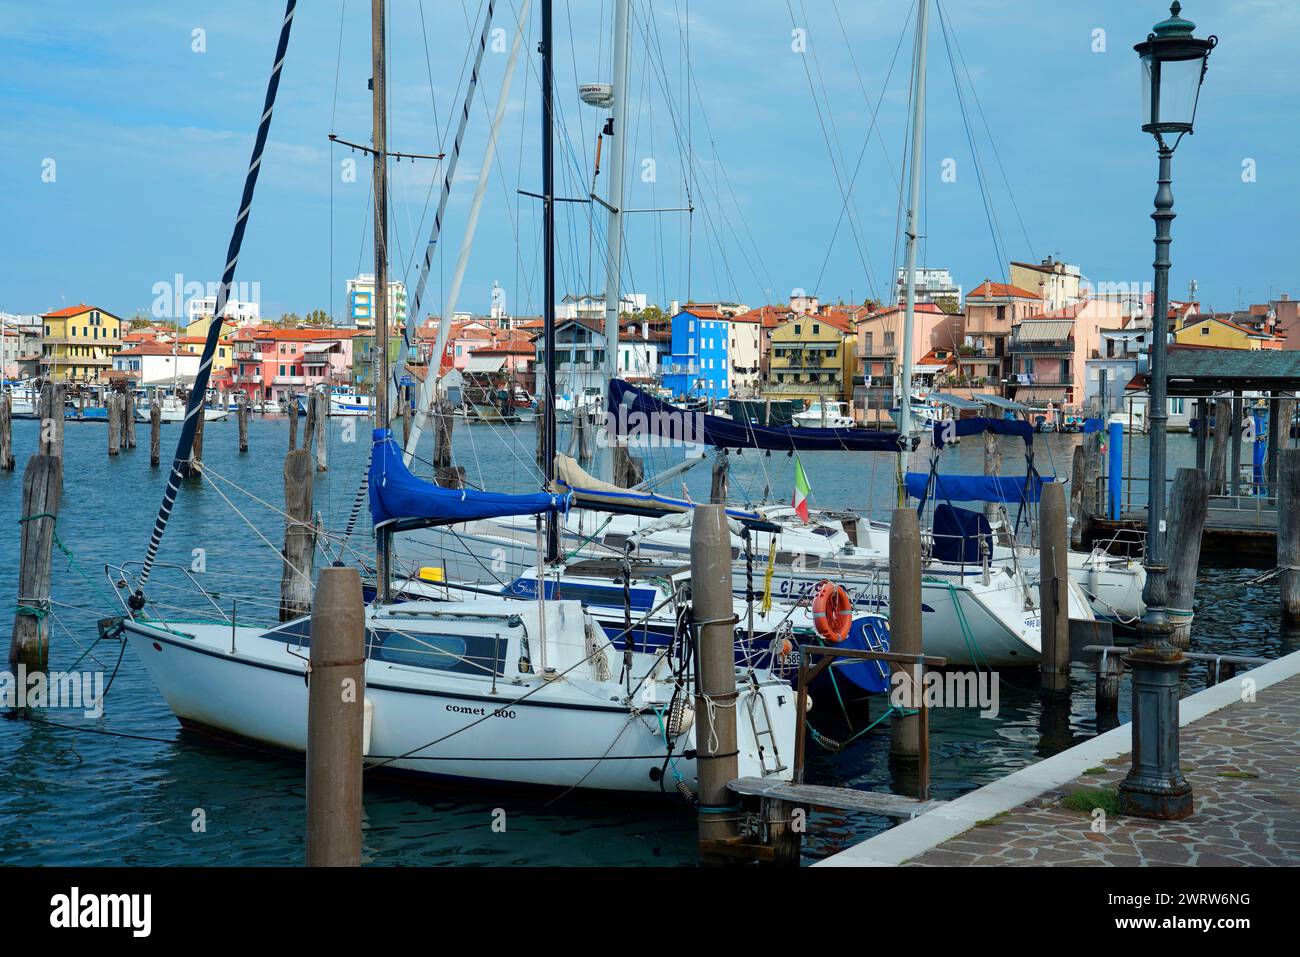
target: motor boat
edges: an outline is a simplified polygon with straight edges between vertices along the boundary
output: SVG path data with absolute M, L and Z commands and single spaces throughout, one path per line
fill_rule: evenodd
M 797 427 L 808 428 L 851 428 L 856 424 L 849 412 L 847 404 L 843 402 L 822 400 L 813 403 L 806 409 L 792 416 L 792 424 Z

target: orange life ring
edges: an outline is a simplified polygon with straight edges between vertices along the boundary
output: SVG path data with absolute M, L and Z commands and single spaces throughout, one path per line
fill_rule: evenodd
M 818 586 L 812 605 L 814 626 L 820 635 L 831 643 L 839 643 L 848 636 L 852 623 L 852 601 L 844 588 L 828 580 Z

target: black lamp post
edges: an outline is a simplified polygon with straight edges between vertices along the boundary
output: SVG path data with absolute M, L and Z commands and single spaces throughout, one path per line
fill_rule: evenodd
M 1181 670 L 1187 661 L 1169 641 L 1173 629 L 1167 612 L 1167 567 L 1165 558 L 1167 394 L 1168 279 L 1173 201 L 1171 167 L 1173 154 L 1182 136 L 1192 132 L 1201 83 L 1217 38 L 1199 39 L 1193 36 L 1194 24 L 1180 16 L 1181 3 L 1173 2 L 1170 18 L 1157 24 L 1146 40 L 1134 47 L 1141 58 L 1144 111 L 1143 131 L 1155 135 L 1159 160 L 1158 190 L 1155 199 L 1155 282 L 1149 378 L 1149 500 L 1146 557 L 1145 615 L 1139 625 L 1143 643 L 1127 657 L 1133 676 L 1133 766 L 1119 789 L 1127 813 L 1162 819 L 1180 819 L 1192 814 L 1192 792 L 1179 767 L 1178 711 Z

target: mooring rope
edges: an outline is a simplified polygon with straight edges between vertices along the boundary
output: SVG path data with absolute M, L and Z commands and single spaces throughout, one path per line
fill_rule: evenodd
M 139 577 L 139 589 L 132 598 L 132 602 L 143 602 L 143 587 L 147 584 L 180 487 L 184 467 L 190 456 L 198 423 L 202 415 L 213 361 L 224 324 L 223 316 L 231 291 L 268 135 L 297 0 L 287 0 L 285 12 L 261 116 L 239 207 L 228 248 L 226 263 L 198 369 L 190 394 L 168 481 Z

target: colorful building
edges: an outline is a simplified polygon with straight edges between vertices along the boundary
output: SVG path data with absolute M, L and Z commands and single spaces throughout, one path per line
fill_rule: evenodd
M 808 403 L 821 400 L 837 401 L 851 398 L 855 361 L 853 346 L 854 336 L 848 323 L 834 316 L 806 314 L 795 316 L 781 323 L 772 332 L 767 376 L 762 387 L 763 397 L 786 399 L 801 399 Z
M 52 381 L 67 383 L 90 383 L 98 380 L 101 374 L 111 369 L 113 356 L 121 347 L 121 319 L 105 310 L 83 303 L 42 315 L 43 334 L 41 374 Z
M 316 385 L 348 385 L 351 379 L 353 364 L 353 341 L 358 331 L 350 329 L 285 329 L 267 326 L 251 326 L 238 329 L 230 336 L 233 366 L 230 378 L 233 388 L 248 393 L 251 398 L 278 401 L 285 400 Z
M 970 387 L 1000 392 L 1008 371 L 1007 363 L 1008 345 L 1014 324 L 1041 314 L 1044 310 L 1044 301 L 1037 292 L 1011 285 L 986 280 L 967 295 L 965 305 L 965 340 L 959 354 L 959 378 Z
M 730 318 L 715 306 L 689 305 L 671 318 L 671 351 L 663 371 L 663 385 L 676 397 L 723 399 L 729 395 L 731 380 L 730 345 Z
M 1192 317 L 1172 334 L 1174 342 L 1180 345 L 1193 345 L 1217 348 L 1255 350 L 1270 350 L 1283 349 L 1287 338 L 1262 329 L 1266 327 L 1253 328 L 1213 314 Z

